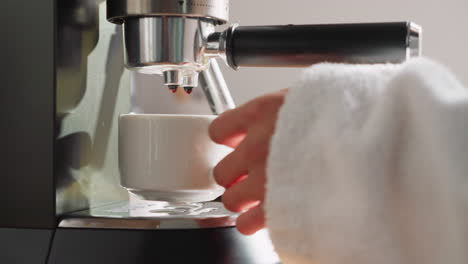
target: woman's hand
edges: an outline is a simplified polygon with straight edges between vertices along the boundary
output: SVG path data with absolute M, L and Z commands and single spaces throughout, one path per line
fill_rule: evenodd
M 227 189 L 222 198 L 224 204 L 227 209 L 234 212 L 242 212 L 237 221 L 237 227 L 240 232 L 247 235 L 252 234 L 265 227 L 265 218 L 263 208 L 263 204 L 265 193 L 266 171 L 266 164 L 271 138 L 273 134 L 279 109 L 283 103 L 287 90 L 262 96 L 232 110 L 226 111 L 213 121 L 210 127 L 210 136 L 214 142 L 236 148 L 233 152 L 224 158 L 213 170 L 213 174 L 217 183 Z

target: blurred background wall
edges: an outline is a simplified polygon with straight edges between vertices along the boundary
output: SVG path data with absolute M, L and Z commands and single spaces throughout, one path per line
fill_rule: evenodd
M 455 72 L 460 80 L 468 87 L 468 0 L 389 0 L 385 1 L 379 0 L 290 0 L 286 1 L 270 0 L 231 0 L 231 23 L 238 23 L 242 25 L 296 24 L 338 23 L 369 22 L 414 21 L 423 27 L 423 54 L 443 63 Z M 252 68 L 241 68 L 236 72 L 222 65 L 228 83 L 235 100 L 239 104 L 264 93 L 287 87 L 299 76 L 300 69 Z M 166 91 L 160 95 L 160 91 L 153 91 L 153 97 L 149 96 L 146 89 L 153 89 L 162 88 L 161 79 L 157 77 L 136 75 L 134 80 L 145 92 L 146 104 L 137 95 L 135 101 L 149 112 L 165 112 L 168 107 L 161 104 L 161 97 L 166 97 Z M 198 111 L 207 111 L 201 105 Z M 186 112 L 185 108 L 180 112 Z

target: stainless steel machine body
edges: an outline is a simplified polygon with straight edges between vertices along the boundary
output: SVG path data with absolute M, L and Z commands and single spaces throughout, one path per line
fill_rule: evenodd
M 136 1 L 132 0 L 120 0 L 116 1 L 110 0 L 108 4 L 108 19 L 114 23 L 123 23 L 127 17 L 141 17 L 143 13 L 146 16 L 163 16 L 167 15 L 172 16 L 176 16 L 191 17 L 211 20 L 221 24 L 227 22 L 229 17 L 229 0 L 177 0 L 179 1 L 169 0 L 158 1 L 150 0 L 140 0 Z
M 199 72 L 204 72 L 200 78 L 205 94 L 209 101 L 210 107 L 214 113 L 218 114 L 235 106 L 224 79 L 215 61 L 210 59 L 218 56 L 218 50 L 213 51 L 213 46 L 207 46 L 209 36 L 215 32 L 215 26 L 226 23 L 228 19 L 229 1 L 225 0 L 149 1 L 127 1 L 108 1 L 108 20 L 114 23 L 123 24 L 125 59 L 126 68 L 148 74 L 156 74 L 163 75 L 165 84 L 175 92 L 179 87 L 183 87 L 189 94 L 194 87 L 198 86 Z
M 193 87 L 198 85 L 196 80 L 198 72 L 207 68 L 208 63 L 207 59 L 203 56 L 202 49 L 205 42 L 209 34 L 213 33 L 215 29 L 213 23 L 197 19 L 180 17 L 164 17 L 157 17 L 128 18 L 123 26 L 125 39 L 125 64 L 130 69 L 150 74 L 164 74 L 166 77 L 166 85 L 186 86 Z

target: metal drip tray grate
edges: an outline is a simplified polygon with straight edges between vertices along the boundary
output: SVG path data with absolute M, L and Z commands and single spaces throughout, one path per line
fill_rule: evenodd
M 131 202 L 121 202 L 76 212 L 64 216 L 60 222 L 58 227 L 69 228 L 98 228 L 121 229 L 195 229 L 206 228 L 227 227 L 234 226 L 237 215 L 226 210 L 220 202 L 192 203 L 182 203 L 139 201 L 133 201 Z

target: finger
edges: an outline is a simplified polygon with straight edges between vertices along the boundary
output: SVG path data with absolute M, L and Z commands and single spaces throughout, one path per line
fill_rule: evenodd
M 245 179 L 233 185 L 228 189 L 227 189 L 222 198 L 225 207 L 229 210 L 235 212 L 241 212 L 248 209 L 262 201 L 263 201 L 264 197 L 265 189 L 265 183 L 264 176 L 258 174 L 264 173 L 264 169 L 258 169 L 258 172 L 249 172 L 249 176 Z
M 247 119 L 245 116 L 245 105 L 230 110 L 223 113 L 217 118 L 212 122 L 209 128 L 209 134 L 212 140 L 217 143 L 229 146 L 235 148 L 242 140 L 247 130 Z
M 275 120 L 271 119 L 266 119 L 250 128 L 248 134 L 244 140 L 245 149 L 245 153 L 248 167 L 252 167 L 252 164 L 257 164 L 265 161 L 268 155 L 270 144 L 271 137 L 274 131 Z
M 220 185 L 227 188 L 232 184 L 240 177 L 247 174 L 248 170 L 248 166 L 246 158 L 246 147 L 245 143 L 239 146 L 239 147 L 229 154 L 214 167 L 213 171 L 213 175 L 216 182 Z
M 236 224 L 237 228 L 242 234 L 247 235 L 251 235 L 264 228 L 266 223 L 265 218 L 264 209 L 262 204 L 261 204 L 257 206 L 240 215 L 237 220 Z
M 234 135 L 226 139 L 221 143 L 220 144 L 233 148 L 237 148 L 242 142 L 246 136 L 247 135 L 243 132 L 241 132 L 241 133 Z
M 213 170 L 213 175 L 217 183 L 222 186 L 228 188 L 241 177 L 247 174 L 249 167 L 254 167 L 256 164 L 265 163 L 268 153 L 271 136 L 273 134 L 275 121 L 274 119 L 270 118 L 263 121 L 251 127 L 247 136 L 237 148 L 218 163 Z
M 235 139 L 245 134 L 250 124 L 255 123 L 260 117 L 264 116 L 264 113 L 272 113 L 276 114 L 279 108 L 284 103 L 284 95 L 288 90 L 283 90 L 278 92 L 265 95 L 257 98 L 232 110 L 227 111 L 222 114 L 216 119 L 212 123 L 209 130 L 210 136 L 215 142 L 233 147 L 237 147 L 234 145 L 240 141 Z
M 217 143 L 227 145 L 232 147 L 232 142 L 238 142 L 237 138 L 243 135 L 247 132 L 249 125 L 258 120 L 260 116 L 263 116 L 263 112 L 268 112 L 271 104 L 273 106 L 272 98 L 277 97 L 272 94 L 267 94 L 269 95 L 262 96 L 248 102 L 234 109 L 225 112 L 212 122 L 209 129 L 210 137 Z

